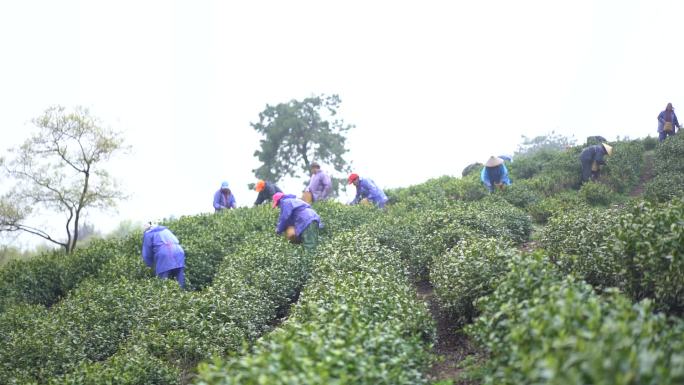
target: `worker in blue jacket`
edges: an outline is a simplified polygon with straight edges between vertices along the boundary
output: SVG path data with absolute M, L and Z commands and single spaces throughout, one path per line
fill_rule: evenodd
M 349 203 L 353 205 L 359 203 L 364 199 L 366 199 L 380 208 L 384 208 L 385 204 L 387 203 L 388 199 L 383 190 L 378 187 L 373 180 L 366 178 L 362 178 L 357 174 L 353 173 L 348 176 L 348 184 L 354 184 L 356 188 L 356 194 L 354 200 Z
M 505 185 L 510 185 L 511 181 L 508 175 L 508 171 L 504 163 L 504 160 L 498 157 L 491 156 L 482 169 L 481 174 L 481 181 L 491 193 L 496 189 L 494 188 L 503 189 Z
M 319 242 L 319 228 L 324 227 L 318 214 L 313 210 L 309 204 L 291 194 L 286 194 L 279 192 L 273 196 L 273 207 L 280 207 L 280 213 L 276 230 L 276 234 L 281 234 L 290 226 L 294 227 L 294 236 L 303 243 L 303 247 L 309 252 L 314 251 Z
M 143 236 L 142 259 L 147 266 L 154 268 L 156 276 L 163 279 L 171 278 L 177 280 L 181 288 L 185 287 L 184 267 L 185 253 L 177 238 L 169 229 L 164 226 L 155 225 L 148 223 L 145 227 Z
M 594 180 L 598 179 L 601 166 L 605 164 L 605 155 L 612 155 L 612 147 L 605 143 L 586 147 L 580 154 L 580 161 L 582 169 L 582 184 L 590 179 Z
M 220 189 L 214 194 L 213 205 L 216 213 L 222 210 L 234 208 L 236 207 L 236 202 L 234 196 L 229 188 L 228 182 L 224 181 L 221 185 Z

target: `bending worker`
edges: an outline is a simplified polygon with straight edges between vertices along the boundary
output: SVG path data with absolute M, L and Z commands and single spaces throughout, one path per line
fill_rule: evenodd
M 169 229 L 164 226 L 154 225 L 150 222 L 144 228 L 142 254 L 142 258 L 146 265 L 154 268 L 156 276 L 163 279 L 171 278 L 177 280 L 181 288 L 185 288 L 184 267 L 185 253 L 177 238 Z
M 482 169 L 481 174 L 481 180 L 490 192 L 493 192 L 495 188 L 503 189 L 505 185 L 509 185 L 512 184 L 508 175 L 508 171 L 504 163 L 504 160 L 498 157 L 491 156 Z
M 258 192 L 257 198 L 254 204 L 256 206 L 261 204 L 265 201 L 269 201 L 272 199 L 273 195 L 277 193 L 282 191 L 278 186 L 273 183 L 264 181 L 265 180 L 259 180 L 256 185 L 254 190 Z
M 234 196 L 229 188 L 228 182 L 224 181 L 221 185 L 220 189 L 214 194 L 213 206 L 216 212 L 226 209 L 236 208 L 236 202 Z
M 293 226 L 295 231 L 295 236 L 297 240 L 302 242 L 306 251 L 313 252 L 317 246 L 319 241 L 319 228 L 323 227 L 319 215 L 313 210 L 309 204 L 291 194 L 286 194 L 279 192 L 273 196 L 273 207 L 280 207 L 280 213 L 276 230 L 276 234 L 282 234 L 288 227 Z
M 605 143 L 586 147 L 580 154 L 580 159 L 582 170 L 582 183 L 583 183 L 589 180 L 595 180 L 598 178 L 600 171 L 600 166 L 605 164 L 604 156 L 612 154 L 612 147 Z
M 354 199 L 350 204 L 354 205 L 359 203 L 364 199 L 366 199 L 380 208 L 384 208 L 385 205 L 388 199 L 383 190 L 378 187 L 373 180 L 366 178 L 362 178 L 357 174 L 353 173 L 348 176 L 348 184 L 354 184 L 356 188 L 356 194 Z

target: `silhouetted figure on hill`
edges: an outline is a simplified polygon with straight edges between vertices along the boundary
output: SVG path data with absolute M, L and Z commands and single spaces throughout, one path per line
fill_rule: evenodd
M 657 131 L 659 134 L 659 141 L 662 142 L 669 136 L 674 136 L 676 128 L 681 129 L 681 126 L 680 126 L 673 108 L 672 103 L 668 103 L 665 110 L 661 112 L 658 116 L 658 127 Z

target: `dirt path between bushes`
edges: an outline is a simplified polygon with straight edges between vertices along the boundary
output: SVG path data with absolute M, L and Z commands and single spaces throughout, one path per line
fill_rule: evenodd
M 463 333 L 457 330 L 457 326 L 448 320 L 442 313 L 435 297 L 432 285 L 428 282 L 421 282 L 416 285 L 419 298 L 427 303 L 437 327 L 437 338 L 432 352 L 440 358 L 433 365 L 428 372 L 429 379 L 433 382 L 443 381 L 446 383 L 453 380 L 453 384 L 462 385 L 474 385 L 474 382 L 462 381 L 457 381 L 459 375 L 463 370 L 457 366 L 467 357 L 477 351 L 467 336 Z
M 654 173 L 654 152 L 645 152 L 643 158 L 643 166 L 639 182 L 632 191 L 628 194 L 632 197 L 639 196 L 643 195 L 644 191 L 644 187 L 647 182 L 653 179 Z

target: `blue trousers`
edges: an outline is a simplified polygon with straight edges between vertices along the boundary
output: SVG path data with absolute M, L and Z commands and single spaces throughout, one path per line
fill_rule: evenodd
M 163 272 L 157 274 L 157 278 L 158 277 L 162 279 L 169 279 L 169 278 L 177 280 L 181 288 L 185 288 L 184 268 L 180 267 L 182 268 L 178 268 Z
M 659 132 L 659 141 L 662 142 L 668 137 L 666 136 L 673 136 L 675 135 L 674 128 L 673 131 L 668 132 L 662 131 L 664 132 Z

